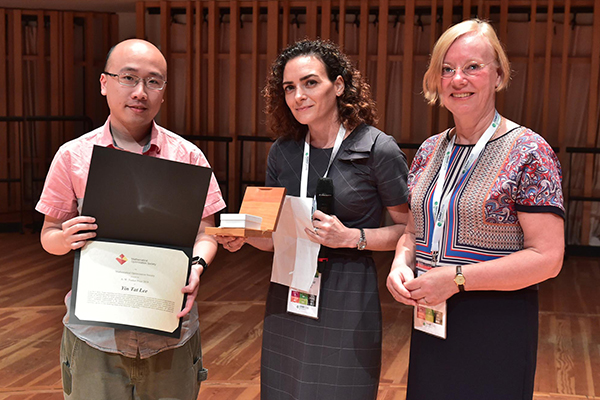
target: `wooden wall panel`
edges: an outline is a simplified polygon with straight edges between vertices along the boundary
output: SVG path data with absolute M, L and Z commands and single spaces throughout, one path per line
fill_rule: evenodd
M 474 16 L 491 18 L 502 42 L 506 43 L 513 33 L 514 24 L 526 23 L 528 48 L 521 54 L 509 54 L 509 59 L 521 67 L 516 76 L 520 77 L 523 105 L 518 121 L 551 138 L 558 138 L 554 144 L 564 150 L 572 140 L 566 133 L 570 104 L 562 101 L 559 107 L 558 125 L 553 124 L 551 102 L 556 99 L 553 78 L 560 71 L 560 99 L 566 98 L 568 92 L 569 65 L 573 63 L 588 64 L 596 71 L 596 55 L 571 55 L 569 48 L 573 33 L 568 23 L 561 26 L 563 47 L 557 53 L 558 39 L 555 29 L 563 18 L 569 22 L 573 16 L 572 1 L 504 0 L 495 1 L 471 0 L 460 2 L 453 0 L 234 0 L 226 1 L 209 0 L 190 4 L 184 1 L 169 2 L 171 10 L 196 11 L 194 31 L 189 26 L 187 35 L 193 32 L 195 42 L 192 49 L 188 43 L 186 52 L 194 52 L 192 64 L 188 56 L 186 65 L 193 65 L 194 71 L 185 73 L 192 82 L 184 92 L 168 96 L 187 96 L 186 105 L 193 115 L 186 112 L 186 126 L 192 126 L 193 133 L 233 137 L 234 143 L 230 151 L 229 169 L 239 175 L 238 136 L 263 136 L 269 134 L 263 124 L 264 119 L 260 94 L 268 67 L 279 51 L 300 35 L 335 39 L 365 74 L 374 79 L 374 92 L 379 106 L 380 128 L 384 129 L 397 118 L 401 127 L 393 132 L 400 142 L 421 142 L 423 133 L 434 134 L 452 125 L 452 116 L 444 109 L 433 107 L 424 112 L 416 102 L 421 89 L 414 71 L 429 57 L 422 44 L 425 39 L 431 49 L 435 41 L 446 28 L 462 19 Z M 401 71 L 395 78 L 402 81 L 399 108 L 400 117 L 387 115 L 385 103 L 394 89 L 388 86 L 393 81 L 389 61 L 401 62 Z M 248 143 L 244 157 L 252 157 L 247 178 L 254 180 L 262 178 L 264 155 L 254 143 Z M 144 23 L 149 7 L 159 7 L 162 16 L 165 0 L 137 3 L 138 23 Z M 577 0 L 576 9 L 593 9 L 597 15 L 597 0 Z M 587 136 L 596 139 L 597 115 L 589 115 Z M 502 113 L 515 103 L 505 104 L 509 95 L 502 92 L 497 96 L 497 107 Z M 390 35 L 396 13 L 405 18 L 398 26 L 402 31 L 396 36 Z M 228 122 L 218 127 L 219 107 L 227 107 Z M 228 35 L 220 31 L 226 24 L 218 21 L 222 13 L 229 14 Z M 229 61 L 229 77 L 224 77 L 218 67 L 225 60 Z M 425 30 L 418 30 L 414 23 L 416 15 L 425 22 Z M 241 35 L 238 22 L 240 15 L 247 26 Z M 219 90 L 218 82 L 228 81 L 228 91 Z M 204 6 L 208 9 L 206 24 L 202 30 Z M 166 23 L 161 23 L 161 35 L 169 33 Z M 291 26 L 300 12 L 300 27 Z M 597 93 L 598 85 L 591 82 L 590 92 Z M 238 182 L 230 184 L 230 193 L 235 193 Z M 378 22 L 375 27 L 368 25 L 375 15 Z M 557 23 L 542 24 L 547 12 L 548 19 Z M 586 177 L 586 188 L 591 188 L 591 178 Z M 230 102 L 217 101 L 220 96 L 226 96 Z M 424 118 L 413 120 L 418 113 L 423 113 Z M 351 24 L 356 15 L 360 26 Z M 524 14 L 529 14 L 530 21 L 523 21 Z M 367 71 L 367 63 L 376 70 Z M 239 93 L 241 87 L 250 93 Z M 593 164 L 585 169 L 593 172 Z M 210 150 L 206 153 L 210 157 L 215 154 Z M 239 204 L 236 192 L 236 200 L 229 203 Z M 400 39 L 398 46 L 392 41 Z M 594 22 L 600 18 L 594 14 Z M 236 175 L 234 181 L 242 178 Z
M 589 93 L 587 132 L 585 143 L 587 147 L 597 147 L 599 142 L 598 133 L 599 126 L 598 113 L 598 99 L 600 74 L 600 2 L 597 0 L 594 14 L 591 61 Z M 596 170 L 594 161 L 596 157 L 592 154 L 587 154 L 585 160 L 584 185 L 584 196 L 592 198 L 595 179 L 600 172 Z M 583 205 L 583 209 L 581 235 L 581 241 L 584 246 L 590 244 L 591 219 L 592 213 L 592 202 L 586 201 Z
M 103 108 L 98 102 L 101 97 L 98 92 L 98 71 L 105 58 L 94 57 L 96 53 L 105 52 L 117 41 L 117 15 L 104 13 L 8 9 L 0 8 L 0 55 L 0 117 L 40 117 L 73 115 L 74 113 L 87 114 L 93 119 Z M 21 182 L 0 182 L 0 214 L 19 215 L 22 224 L 27 217 L 28 222 L 36 217 L 31 212 L 38 198 L 42 182 L 55 151 L 67 140 L 83 133 L 81 124 L 62 122 L 26 122 L 20 121 L 0 122 L 0 179 L 17 179 Z M 105 112 L 101 121 L 94 121 L 99 125 L 107 117 Z

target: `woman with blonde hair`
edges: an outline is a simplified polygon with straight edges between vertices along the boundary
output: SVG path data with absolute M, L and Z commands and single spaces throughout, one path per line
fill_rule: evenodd
M 407 394 L 408 400 L 494 400 L 531 399 L 533 395 L 538 333 L 538 283 L 556 276 L 562 267 L 564 248 L 564 212 L 560 164 L 550 146 L 540 135 L 501 116 L 495 108 L 496 93 L 509 85 L 511 65 L 490 23 L 479 20 L 468 20 L 449 28 L 436 42 L 423 83 L 424 95 L 431 105 L 438 102 L 453 114 L 455 126 L 426 140 L 416 154 L 409 173 L 410 205 L 411 213 L 406 231 L 400 240 L 387 282 L 388 289 L 397 301 L 415 306 L 415 327 L 412 332 Z M 441 316 L 432 323 L 442 325 L 445 318 L 445 339 L 426 333 L 429 328 L 419 322 L 419 314 L 435 309 Z

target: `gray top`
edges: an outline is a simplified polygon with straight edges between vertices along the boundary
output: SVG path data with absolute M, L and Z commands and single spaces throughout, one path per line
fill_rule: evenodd
M 383 208 L 407 203 L 408 195 L 407 179 L 408 171 L 406 158 L 394 138 L 371 126 L 363 124 L 356 128 L 343 142 L 336 158 L 333 162 L 328 175 L 334 181 L 334 205 L 335 215 L 349 228 L 380 228 Z M 288 195 L 299 196 L 304 141 L 284 140 L 280 138 L 274 143 L 269 152 L 266 179 L 266 186 L 285 187 Z M 327 168 L 332 149 L 319 149 L 311 146 L 308 191 L 308 196 L 314 196 L 318 179 L 322 177 Z

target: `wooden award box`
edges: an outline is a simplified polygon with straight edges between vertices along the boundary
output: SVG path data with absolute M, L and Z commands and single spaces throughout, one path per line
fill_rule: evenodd
M 272 233 L 276 229 L 280 214 L 286 194 L 286 189 L 279 187 L 247 187 L 239 213 L 253 215 L 262 217 L 261 229 L 210 227 L 206 227 L 205 233 L 212 235 L 221 235 L 241 237 L 271 237 Z

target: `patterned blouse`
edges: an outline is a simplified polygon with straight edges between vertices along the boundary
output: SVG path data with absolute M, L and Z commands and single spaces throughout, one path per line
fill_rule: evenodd
M 516 212 L 545 213 L 554 213 L 564 218 L 563 194 L 561 186 L 562 175 L 559 161 L 549 144 L 539 135 L 524 127 L 518 127 L 495 139 L 489 141 L 475 164 L 462 179 L 456 182 L 457 175 L 474 145 L 454 145 L 445 183 L 444 191 L 453 190 L 448 209 L 448 213 L 440 247 L 438 265 L 463 265 L 495 259 L 523 249 L 524 237 Z M 431 242 L 434 221 L 432 207 L 432 196 L 449 138 L 449 131 L 433 136 L 423 143 L 414 158 L 408 178 L 410 193 L 409 203 L 415 220 L 416 236 L 416 259 L 419 266 L 427 268 L 431 265 Z

